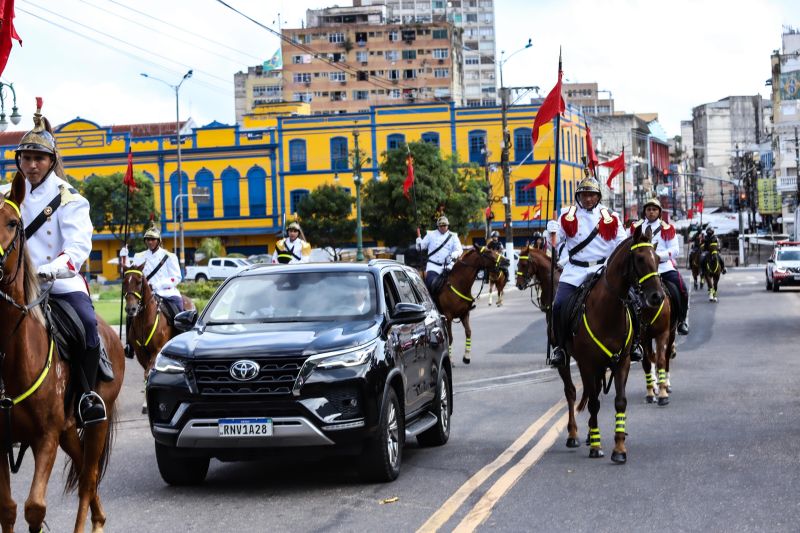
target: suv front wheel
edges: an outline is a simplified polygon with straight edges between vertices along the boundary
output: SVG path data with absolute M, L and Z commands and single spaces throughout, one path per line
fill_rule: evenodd
M 160 474 L 162 478 L 166 483 L 177 486 L 196 485 L 200 484 L 204 481 L 208 471 L 210 461 L 210 457 L 189 457 L 182 454 L 177 450 L 155 442 L 155 447 L 157 463 Z
M 377 435 L 366 443 L 360 466 L 361 475 L 366 479 L 379 482 L 385 482 L 394 481 L 399 475 L 402 456 L 403 443 L 405 431 L 403 414 L 395 391 L 390 386 L 382 408 Z
M 432 412 L 437 416 L 437 423 L 433 426 L 417 436 L 418 443 L 422 446 L 440 446 L 446 444 L 449 439 L 450 427 L 450 417 L 452 410 L 450 401 L 451 395 L 450 382 L 449 377 L 446 371 L 442 370 L 442 375 L 437 388 L 436 395 L 437 395 L 432 407 Z

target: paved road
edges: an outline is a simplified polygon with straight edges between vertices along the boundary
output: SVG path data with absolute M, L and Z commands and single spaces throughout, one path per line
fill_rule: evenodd
M 140 414 L 142 373 L 136 362 L 128 362 L 118 433 L 111 466 L 100 488 L 108 516 L 107 531 L 413 531 L 417 530 L 572 531 L 640 531 L 657 528 L 672 531 L 798 531 L 800 472 L 799 360 L 796 347 L 800 309 L 800 289 L 764 292 L 762 270 L 733 270 L 722 279 L 719 304 L 710 304 L 699 292 L 692 296 L 691 336 L 681 339 L 672 374 L 673 394 L 669 407 L 644 404 L 644 380 L 639 366 L 633 367 L 628 386 L 628 465 L 616 466 L 607 458 L 590 461 L 586 446 L 570 451 L 565 446 L 563 387 L 555 372 L 544 367 L 544 315 L 532 307 L 527 294 L 510 288 L 504 308 L 489 308 L 484 297 L 473 315 L 473 364 L 455 368 L 455 409 L 451 441 L 442 448 L 420 449 L 413 443 L 406 447 L 401 477 L 392 484 L 362 484 L 346 462 L 265 461 L 224 465 L 214 460 L 205 485 L 194 488 L 171 488 L 158 475 L 147 420 Z M 63 479 L 59 461 L 50 482 L 48 522 L 53 532 L 71 528 L 76 502 L 74 495 L 62 496 Z M 613 396 L 601 398 L 600 425 L 607 453 L 613 442 Z M 22 510 L 33 463 L 28 458 L 22 470 L 14 479 L 14 493 L 19 505 L 18 527 L 24 529 Z M 457 325 L 455 354 L 459 360 L 464 337 Z M 587 414 L 578 415 L 579 428 L 585 432 Z

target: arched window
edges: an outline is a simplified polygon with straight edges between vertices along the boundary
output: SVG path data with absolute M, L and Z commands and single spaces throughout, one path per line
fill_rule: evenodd
M 330 139 L 331 163 L 331 170 L 348 170 L 348 142 L 346 137 L 335 137 Z
M 235 168 L 228 166 L 221 174 L 223 201 L 223 213 L 225 217 L 240 217 L 240 174 Z
M 473 130 L 468 133 L 469 161 L 472 163 L 476 163 L 480 165 L 485 164 L 486 154 L 486 130 Z
M 533 181 L 526 178 L 526 180 L 520 180 L 515 182 L 515 194 L 516 198 L 515 202 L 517 206 L 528 205 L 536 205 L 536 187 L 533 187 L 527 190 L 522 190 Z
M 405 145 L 405 135 L 401 134 L 392 134 L 387 137 L 387 150 L 392 150 L 400 148 Z
M 179 187 L 178 174 L 176 170 L 170 177 L 171 195 L 171 200 L 170 209 L 175 209 L 174 216 L 175 221 L 179 219 L 180 210 L 180 206 L 177 206 L 176 201 L 178 194 L 183 194 L 181 201 L 183 208 L 183 215 L 184 221 L 189 215 L 188 186 L 188 177 L 185 172 L 181 171 L 182 179 Z
M 307 162 L 306 141 L 301 139 L 294 139 L 289 142 L 290 172 L 303 172 L 307 170 Z
M 532 130 L 529 128 L 518 128 L 514 130 L 514 138 L 515 162 L 522 162 L 532 150 Z
M 309 191 L 302 189 L 297 189 L 290 192 L 290 214 L 297 214 L 297 208 L 300 202 L 309 195 Z
M 267 175 L 265 170 L 261 167 L 257 165 L 249 169 L 247 174 L 249 201 L 249 212 L 251 217 L 262 217 L 266 216 L 266 183 Z
M 423 142 L 434 145 L 438 148 L 440 145 L 440 140 L 439 133 L 435 132 L 427 132 L 422 134 L 421 138 Z
M 208 188 L 209 199 L 207 201 L 197 202 L 197 219 L 210 219 L 214 218 L 214 194 L 213 183 L 214 177 L 212 172 L 206 168 L 202 168 L 195 176 L 196 187 Z

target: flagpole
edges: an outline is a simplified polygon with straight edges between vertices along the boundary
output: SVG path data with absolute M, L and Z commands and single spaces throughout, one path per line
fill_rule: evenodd
M 547 306 L 547 310 L 546 317 L 548 326 L 547 331 L 547 338 L 546 361 L 549 365 L 550 360 L 552 340 L 552 305 L 555 297 L 554 276 L 557 252 L 555 246 L 551 252 L 550 279 L 550 298 L 551 300 Z M 554 196 L 555 203 L 558 203 L 558 190 L 560 179 L 560 119 L 561 113 L 556 113 L 555 136 L 555 150 L 556 154 L 555 159 L 556 164 L 555 173 L 554 186 L 556 189 Z M 559 51 L 558 71 L 559 81 L 562 71 L 562 66 L 561 47 Z M 554 205 L 554 211 L 556 210 Z
M 626 207 L 626 186 L 625 188 L 626 180 L 625 174 L 626 172 L 626 164 L 624 164 L 622 173 L 623 177 L 622 184 L 622 212 L 623 226 L 627 220 Z M 622 151 L 624 157 L 624 145 Z
M 124 184 L 126 191 L 126 199 L 123 246 L 127 246 L 129 234 L 129 210 L 130 190 L 126 184 Z M 121 284 L 119 319 L 119 338 L 122 339 L 123 323 L 124 292 L 124 283 Z M 120 271 L 120 275 L 124 273 L 124 265 L 122 265 L 122 261 L 121 248 L 118 257 Z M 131 254 L 129 250 L 127 254 Z

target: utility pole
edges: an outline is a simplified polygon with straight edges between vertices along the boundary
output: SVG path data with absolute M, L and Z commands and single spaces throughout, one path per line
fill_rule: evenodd
M 361 160 L 358 141 L 359 135 L 358 129 L 353 129 L 354 145 L 354 180 L 356 187 L 356 212 L 357 226 L 356 230 L 357 248 L 356 261 L 360 262 L 364 260 L 362 234 L 361 207 L 361 188 L 362 184 L 361 167 Z
M 800 240 L 800 144 L 798 141 L 798 129 L 796 126 L 794 130 L 795 135 L 796 179 L 796 192 L 795 219 L 794 227 L 795 241 Z
M 739 261 L 739 266 L 744 266 L 745 262 L 744 251 L 744 238 L 743 234 L 744 232 L 742 214 L 742 202 L 740 197 L 738 213 L 739 233 L 738 241 Z M 736 158 L 735 162 L 736 168 L 736 173 L 739 179 L 739 189 L 742 190 L 742 168 L 738 143 L 736 146 Z M 722 188 L 721 183 L 720 186 Z
M 484 162 L 485 178 L 485 185 L 487 205 L 487 209 L 485 213 L 486 222 L 485 235 L 486 242 L 488 242 L 491 231 L 491 217 L 490 217 L 492 201 L 492 189 L 490 179 L 489 158 L 491 154 L 485 146 Z
M 501 114 L 502 134 L 503 138 L 501 156 L 501 163 L 504 186 L 505 219 L 506 233 L 506 248 L 510 244 L 513 250 L 513 236 L 511 206 L 509 153 L 510 151 L 510 134 L 508 130 L 508 123 L 507 114 L 509 102 L 509 88 L 501 86 L 500 90 L 501 100 Z

